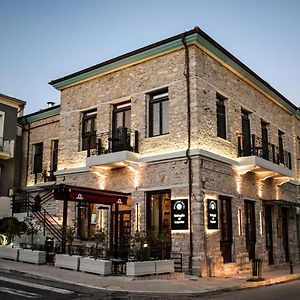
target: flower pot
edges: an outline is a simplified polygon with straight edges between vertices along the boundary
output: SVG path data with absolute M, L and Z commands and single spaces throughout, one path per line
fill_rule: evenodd
M 155 273 L 157 274 L 170 273 L 174 272 L 174 261 L 172 260 L 157 260 L 159 261 L 155 261 Z
M 126 265 L 126 275 L 129 276 L 139 276 L 150 275 L 155 274 L 155 261 L 137 261 L 135 262 L 127 262 Z
M 45 264 L 46 262 L 46 252 L 44 251 L 37 251 L 35 250 L 33 251 L 29 249 L 20 249 L 19 252 L 19 261 L 27 262 L 37 264 Z
M 14 260 L 18 260 L 19 253 L 19 249 L 10 247 L 11 246 L 0 246 L 0 257 L 2 258 Z
M 84 258 L 81 257 L 80 260 L 80 265 L 79 270 L 82 271 L 86 272 L 93 273 L 105 276 L 110 275 L 112 270 L 112 263 L 110 260 L 106 260 L 96 259 L 90 257 Z
M 74 270 L 78 271 L 79 269 L 79 262 L 80 256 L 72 256 L 65 254 L 56 254 L 55 259 L 55 267 L 57 267 Z

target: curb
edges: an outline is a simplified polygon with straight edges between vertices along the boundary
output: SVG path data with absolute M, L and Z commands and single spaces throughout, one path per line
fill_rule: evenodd
M 225 292 L 234 291 L 253 288 L 264 286 L 272 285 L 295 280 L 300 279 L 300 273 L 292 274 L 285 275 L 257 282 L 251 282 L 244 284 L 235 285 L 228 287 L 212 288 L 214 289 L 209 290 L 190 292 L 183 293 L 182 291 L 178 292 L 162 291 L 146 291 L 138 290 L 114 289 L 103 287 L 99 287 L 70 281 L 46 276 L 42 274 L 38 274 L 6 268 L 1 268 L 0 266 L 0 271 L 5 272 L 10 272 L 30 276 L 36 279 L 42 279 L 57 282 L 69 284 L 86 287 L 88 288 L 102 290 L 102 291 L 117 292 L 127 293 L 137 297 L 143 295 L 164 296 L 172 297 L 199 297 L 218 294 Z M 181 299 L 177 298 L 175 299 Z

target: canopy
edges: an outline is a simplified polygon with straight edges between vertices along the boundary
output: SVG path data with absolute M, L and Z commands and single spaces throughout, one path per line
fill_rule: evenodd
M 60 184 L 55 187 L 54 193 L 54 198 L 57 200 L 63 200 L 65 199 L 71 201 L 78 201 L 94 203 L 107 204 L 111 205 L 116 203 L 119 204 L 127 204 L 127 200 L 130 195 L 129 193 L 124 193 L 111 191 L 107 190 L 103 190 L 88 188 L 84 187 L 74 186 L 64 184 Z

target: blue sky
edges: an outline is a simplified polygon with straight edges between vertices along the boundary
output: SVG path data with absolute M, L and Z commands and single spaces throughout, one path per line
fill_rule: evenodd
M 59 103 L 60 93 L 47 83 L 52 80 L 133 50 L 198 26 L 295 104 L 300 106 L 300 1 L 296 0 L 222 0 L 181 0 L 109 0 L 80 0 L 0 0 L 0 93 L 27 100 L 26 114 L 46 107 L 47 100 Z

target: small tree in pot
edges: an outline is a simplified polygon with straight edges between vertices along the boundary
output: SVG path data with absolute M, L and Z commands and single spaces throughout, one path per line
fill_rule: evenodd
M 92 239 L 90 240 L 95 242 L 94 252 L 94 256 L 95 260 L 100 257 L 99 256 L 98 250 L 101 249 L 103 250 L 105 247 L 107 243 L 107 236 L 106 232 L 102 229 L 101 229 L 95 233 L 91 238 Z M 100 245 L 100 249 L 99 247 Z
M 24 222 L 26 225 L 27 226 L 26 233 L 29 236 L 31 236 L 31 249 L 34 250 L 34 245 L 33 240 L 34 234 L 37 234 L 40 230 L 41 232 L 41 226 L 39 221 L 33 218 L 33 216 L 27 216 L 24 220 Z
M 68 254 L 71 256 L 73 254 L 72 249 L 72 245 L 76 235 L 76 227 L 74 226 L 67 226 L 66 233 L 66 240 L 68 244 Z
M 148 232 L 142 231 L 136 231 L 131 237 L 132 246 L 134 250 L 134 254 L 136 259 L 141 260 L 148 260 L 149 258 L 149 243 L 150 241 L 149 234 L 146 233 Z

